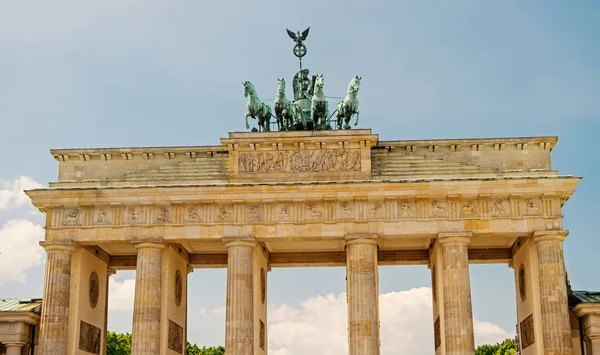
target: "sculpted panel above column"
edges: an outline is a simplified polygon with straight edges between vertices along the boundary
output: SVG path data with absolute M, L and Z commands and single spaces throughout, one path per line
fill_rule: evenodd
M 98 227 L 154 225 L 233 224 L 241 223 L 252 224 L 363 221 L 382 221 L 415 220 L 429 221 L 442 220 L 550 218 L 561 218 L 560 208 L 551 207 L 560 202 L 557 198 L 545 199 L 544 205 L 535 204 L 543 199 L 536 197 L 522 198 L 481 195 L 476 198 L 452 195 L 444 197 L 433 197 L 419 196 L 415 198 L 388 197 L 380 198 L 359 197 L 307 199 L 231 200 L 218 201 L 210 200 L 193 203 L 184 203 L 153 205 L 101 205 L 90 208 L 76 207 L 52 208 L 53 217 L 49 226 L 67 228 L 91 226 Z
M 238 164 L 238 170 L 239 174 L 258 174 L 281 173 L 302 173 L 325 172 L 355 172 L 361 170 L 361 155 L 359 149 L 337 149 L 333 150 L 307 150 L 291 151 L 243 152 L 239 153 Z

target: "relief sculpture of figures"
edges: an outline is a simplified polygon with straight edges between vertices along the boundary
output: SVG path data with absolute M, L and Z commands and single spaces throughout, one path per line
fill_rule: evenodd
M 247 105 L 247 110 L 245 115 L 246 127 L 249 130 L 248 116 L 258 120 L 258 132 L 263 131 L 267 132 L 270 131 L 270 121 L 272 114 L 271 107 L 260 100 L 258 96 L 255 88 L 253 84 L 248 81 L 242 82 L 243 88 L 244 96 L 248 98 Z
M 313 172 L 335 172 L 333 171 L 347 172 L 360 171 L 361 167 L 360 151 L 353 149 L 333 149 L 329 150 L 316 150 L 294 151 L 289 150 L 274 152 L 243 152 L 239 154 L 238 167 L 239 174 L 262 174 L 283 172 L 290 173 Z

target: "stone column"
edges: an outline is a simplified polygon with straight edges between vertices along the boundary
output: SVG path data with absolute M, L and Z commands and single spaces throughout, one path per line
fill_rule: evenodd
M 534 233 L 533 239 L 537 246 L 539 269 L 539 280 L 542 326 L 544 353 L 553 355 L 564 354 L 572 354 L 573 350 L 569 317 L 568 301 L 565 269 L 562 244 L 568 233 L 567 231 L 539 231 Z
M 227 281 L 226 318 L 226 349 L 228 355 L 253 355 L 254 343 L 254 315 L 253 292 L 253 248 L 256 244 L 253 238 L 223 238 L 228 251 Z
M 40 245 L 45 248 L 47 253 L 42 311 L 40 322 L 39 353 L 46 355 L 63 355 L 67 353 L 68 330 L 69 324 L 70 287 L 71 269 L 71 264 L 72 254 L 75 249 L 74 245 L 70 242 L 41 242 Z
M 108 327 L 107 328 L 108 318 L 108 307 L 109 289 L 109 285 L 110 277 L 116 273 L 116 270 L 109 268 L 108 267 L 107 272 L 106 282 L 105 299 L 104 322 L 103 335 L 103 340 L 100 351 L 100 355 L 106 355 L 106 351 Z
M 349 355 L 380 355 L 379 320 L 378 287 L 377 235 L 351 235 L 346 237 L 347 275 L 348 325 L 349 349 Z
M 473 355 L 475 350 L 469 272 L 468 249 L 471 233 L 439 233 L 438 242 L 441 248 L 442 258 L 442 280 L 439 280 L 443 286 L 446 355 Z
M 161 295 L 162 256 L 165 246 L 162 242 L 144 242 L 136 244 L 137 251 L 136 281 L 134 303 L 132 334 L 132 355 L 154 355 L 160 352 Z
M 4 344 L 6 348 L 6 355 L 21 355 L 22 351 L 23 343 L 7 343 L 5 344 Z

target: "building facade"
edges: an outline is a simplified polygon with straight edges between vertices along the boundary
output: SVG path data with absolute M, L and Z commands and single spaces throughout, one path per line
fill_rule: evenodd
M 550 154 L 558 139 L 554 137 L 397 141 L 382 141 L 369 130 L 231 133 L 216 146 L 52 150 L 59 165 L 59 178 L 47 188 L 28 191 L 34 205 L 46 214 L 46 235 L 42 245 L 48 253 L 39 345 L 40 354 L 101 354 L 105 346 L 108 279 L 115 270 L 136 269 L 136 282 L 133 324 L 133 354 L 182 354 L 185 348 L 187 305 L 187 273 L 196 268 L 227 267 L 226 346 L 228 355 L 258 355 L 267 353 L 267 293 L 269 269 L 277 267 L 343 266 L 347 272 L 349 354 L 379 354 L 378 265 L 428 264 L 432 276 L 434 345 L 436 354 L 474 354 L 469 263 L 505 263 L 514 269 L 521 354 L 572 354 L 574 349 L 562 244 L 569 233 L 563 228 L 562 208 L 581 179 L 552 170 Z M 585 323 L 591 349 L 595 349 L 594 317 Z

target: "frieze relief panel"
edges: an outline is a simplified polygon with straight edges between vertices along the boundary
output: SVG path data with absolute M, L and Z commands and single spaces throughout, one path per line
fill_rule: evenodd
M 109 225 L 113 224 L 113 214 L 110 208 L 104 207 L 99 207 L 95 209 L 95 213 L 93 223 L 94 225 L 98 225 L 100 226 L 105 225 Z
M 508 200 L 504 199 L 495 199 L 494 201 L 493 199 L 492 212 L 492 216 L 495 217 L 505 217 L 509 216 L 509 204 Z
M 376 201 L 374 202 L 370 202 L 367 204 L 368 216 L 369 219 L 377 220 L 386 219 L 387 214 L 386 211 L 386 206 L 385 201 Z
M 361 155 L 359 149 L 333 149 L 329 150 L 305 150 L 291 151 L 293 150 L 279 151 L 249 152 L 240 152 L 238 160 L 238 174 L 245 174 L 295 173 L 332 172 L 355 172 L 361 170 Z
M 416 202 L 412 200 L 401 200 L 400 202 L 399 200 L 400 209 L 399 214 L 399 218 L 406 219 L 412 219 L 417 217 L 416 208 Z
M 143 209 L 140 207 L 127 207 L 125 211 L 124 222 L 124 224 L 135 225 L 144 223 L 144 218 Z
M 525 215 L 528 216 L 539 216 L 542 214 L 542 210 L 541 199 L 537 198 L 531 198 L 526 200 L 525 207 Z
M 465 200 L 463 201 L 462 201 L 460 209 L 461 209 L 461 216 L 464 218 L 473 218 L 478 216 L 478 211 L 476 201 L 472 200 Z
M 323 221 L 325 217 L 324 208 L 322 203 L 309 201 L 306 205 L 307 209 L 306 214 L 306 220 L 309 221 Z
M 184 218 L 184 223 L 189 223 L 191 224 L 196 223 L 200 223 L 204 222 L 202 210 L 202 206 L 196 205 L 192 205 L 194 206 L 187 206 L 185 207 Z
M 67 209 L 64 214 L 63 226 L 81 226 L 82 224 L 83 214 L 82 209 L 78 208 L 73 208 L 75 209 Z
M 173 223 L 172 214 L 172 210 L 170 206 L 157 206 L 155 209 L 154 214 L 155 212 L 154 223 L 157 224 L 169 224 Z
M 356 219 L 355 210 L 355 202 L 353 201 L 338 201 L 338 203 L 336 207 L 337 216 L 336 217 L 337 220 L 347 220 Z
M 335 198 L 312 200 L 299 199 L 286 201 L 268 200 L 247 202 L 242 200 L 235 200 L 227 204 L 216 203 L 212 201 L 199 202 L 195 204 L 151 205 L 100 205 L 93 207 L 52 208 L 52 227 L 86 227 L 154 225 L 208 224 L 247 223 L 293 223 L 318 222 L 391 220 L 470 219 L 548 217 L 560 217 L 560 202 L 557 196 L 529 197 L 514 195 L 507 198 L 499 198 L 488 195 L 481 195 L 476 198 L 460 198 L 454 195 L 447 198 L 439 197 L 433 198 L 422 196 L 411 199 L 392 197 L 381 199 L 370 199 L 366 197 L 358 197 L 340 200 Z
M 234 211 L 233 206 L 234 205 L 215 205 L 216 212 L 215 213 L 215 221 L 218 223 L 229 223 L 233 222 Z

